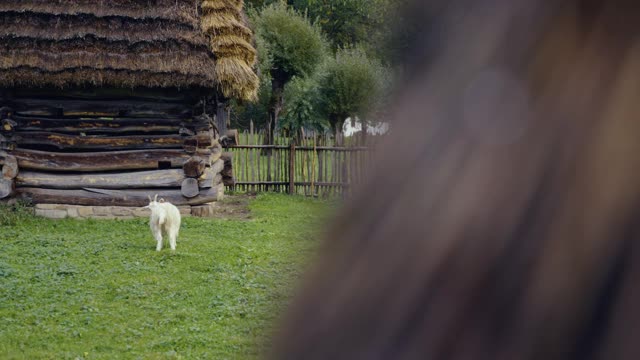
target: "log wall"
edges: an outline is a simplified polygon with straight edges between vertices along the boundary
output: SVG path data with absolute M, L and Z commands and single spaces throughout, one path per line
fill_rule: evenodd
M 0 166 L 2 170 L 0 181 L 0 199 L 16 196 L 38 203 L 101 206 L 145 206 L 148 202 L 147 195 L 158 195 L 177 205 L 198 205 L 217 200 L 224 192 L 222 172 L 225 166 L 218 132 L 211 118 L 202 112 L 211 106 L 205 97 L 193 92 L 140 90 L 131 92 L 114 89 L 85 91 L 33 90 L 20 90 L 0 89 Z

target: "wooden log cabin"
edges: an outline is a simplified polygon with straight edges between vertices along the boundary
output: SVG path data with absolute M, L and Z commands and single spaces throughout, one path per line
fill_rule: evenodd
M 142 206 L 148 202 L 147 197 L 156 193 L 177 205 L 199 205 L 217 200 L 224 191 L 222 173 L 224 165 L 218 124 L 224 125 L 224 102 L 232 98 L 251 100 L 255 98 L 258 81 L 254 68 L 256 57 L 251 31 L 246 24 L 242 0 L 117 0 L 109 1 L 77 0 L 2 0 L 0 4 L 0 168 L 0 199 L 23 198 L 36 203 L 100 206 Z

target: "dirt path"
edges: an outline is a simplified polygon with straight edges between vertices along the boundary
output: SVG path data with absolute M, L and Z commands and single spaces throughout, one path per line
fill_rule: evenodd
M 255 198 L 255 195 L 226 195 L 224 199 L 215 203 L 215 210 L 211 216 L 213 218 L 240 220 L 247 220 L 251 218 L 250 209 L 249 211 L 248 205 L 251 200 Z

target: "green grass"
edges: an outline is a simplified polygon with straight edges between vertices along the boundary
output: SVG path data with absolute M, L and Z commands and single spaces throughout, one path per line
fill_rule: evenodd
M 250 205 L 252 217 L 250 221 L 185 218 L 175 255 L 166 250 L 157 253 L 145 219 L 120 221 L 98 220 L 81 221 L 68 219 L 55 221 L 31 217 L 20 211 L 7 217 L 11 220 L 0 225 L 0 359 L 254 359 L 266 348 L 272 327 L 289 296 L 299 274 L 317 244 L 318 230 L 331 208 L 327 202 L 283 195 L 259 195 Z M 5 206 L 0 213 L 11 211 Z

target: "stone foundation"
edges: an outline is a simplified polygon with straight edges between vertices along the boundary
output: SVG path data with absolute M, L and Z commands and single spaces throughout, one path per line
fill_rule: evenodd
M 150 210 L 141 208 L 133 207 L 101 206 L 84 206 L 57 204 L 37 204 L 35 207 L 35 215 L 38 216 L 53 219 L 73 218 L 82 219 L 131 219 L 139 217 L 146 218 L 150 217 Z M 212 217 L 217 207 L 215 203 L 210 204 L 195 206 L 179 206 L 178 209 L 183 217 L 195 216 L 196 217 Z

